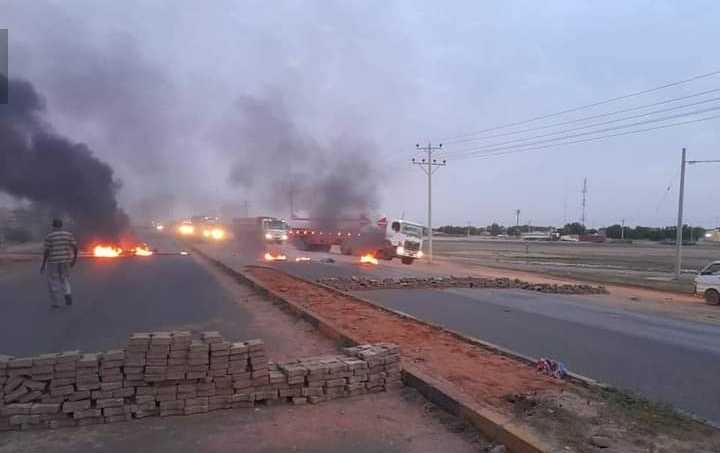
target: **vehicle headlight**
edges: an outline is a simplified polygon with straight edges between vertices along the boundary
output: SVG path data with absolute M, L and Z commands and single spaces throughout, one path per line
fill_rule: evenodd
M 214 229 L 211 231 L 211 235 L 213 239 L 220 240 L 224 238 L 225 236 L 225 231 L 221 229 Z
M 288 235 L 287 234 L 283 234 L 281 237 L 282 240 L 286 240 L 288 239 Z
M 194 226 L 190 225 L 181 225 L 178 229 L 179 233 L 183 235 L 190 235 L 194 234 L 195 229 Z
M 405 253 L 404 247 L 402 246 L 398 246 L 396 249 L 396 253 L 399 255 L 401 255 Z
M 265 239 L 271 240 L 272 238 L 272 234 L 270 233 L 266 233 L 265 235 Z
M 422 251 L 418 251 L 417 253 L 417 257 L 420 258 L 421 258 L 425 255 L 424 254 Z

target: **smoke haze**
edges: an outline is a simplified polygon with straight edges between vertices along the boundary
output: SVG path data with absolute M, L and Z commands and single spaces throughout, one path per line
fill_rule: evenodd
M 652 9 L 631 3 L 511 2 L 344 1 L 267 2 L 258 0 L 176 1 L 170 2 L 74 0 L 69 2 L 4 0 L 0 28 L 9 28 L 10 75 L 30 81 L 47 101 L 43 116 L 57 134 L 83 143 L 113 169 L 113 179 L 123 181 L 116 200 L 137 222 L 197 215 L 243 216 L 247 200 L 250 215 L 289 215 L 290 192 L 298 214 L 326 217 L 368 211 L 419 221 L 426 218 L 426 176 L 408 161 L 417 155 L 415 146 L 637 91 L 711 70 L 706 57 L 720 38 L 720 4 L 707 1 L 701 9 L 685 3 Z M 581 182 L 587 176 L 592 188 L 588 213 L 591 225 L 602 226 L 626 218 L 629 223 L 673 224 L 675 211 L 671 203 L 658 203 L 670 182 L 675 182 L 680 149 L 697 150 L 697 159 L 708 158 L 720 135 L 714 122 L 603 141 L 481 160 L 452 160 L 459 147 L 447 142 L 437 158 L 449 160 L 433 181 L 435 223 L 515 224 L 514 209 L 522 209 L 521 222 L 556 225 L 579 219 Z M 707 169 L 696 173 L 687 197 L 688 223 L 711 225 L 720 221 L 711 207 L 719 204 L 715 173 Z M 715 78 L 646 96 L 647 103 L 716 88 Z
M 288 212 L 291 197 L 295 210 L 316 219 L 328 226 L 334 224 L 333 219 L 365 215 L 377 208 L 379 183 L 381 171 L 377 165 L 377 150 L 372 144 L 364 142 L 361 138 L 348 133 L 332 138 L 330 143 L 321 143 L 299 129 L 289 116 L 280 99 L 261 99 L 250 97 L 242 97 L 236 102 L 235 109 L 219 133 L 222 149 L 233 149 L 229 178 L 229 183 L 261 195 L 257 201 L 278 211 Z
M 45 105 L 43 99 L 29 82 L 11 78 L 9 82 L 9 103 L 0 106 L 0 190 L 16 197 L 30 200 L 60 215 L 68 215 L 77 223 L 81 234 L 117 237 L 127 226 L 127 219 L 123 211 L 118 208 L 116 193 L 120 186 L 110 166 L 96 157 L 86 145 L 75 142 L 56 133 L 44 119 Z

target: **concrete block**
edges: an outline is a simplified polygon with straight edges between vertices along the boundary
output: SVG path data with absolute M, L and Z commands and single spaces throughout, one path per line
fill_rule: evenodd
M 62 412 L 67 413 L 72 413 L 82 411 L 90 408 L 92 402 L 88 399 L 86 400 L 82 400 L 70 402 L 65 402 L 62 406 Z
M 45 382 L 36 381 L 27 379 L 25 380 L 24 380 L 22 385 L 23 385 L 31 390 L 41 390 L 39 391 L 45 390 L 48 384 Z
M 101 409 L 97 408 L 88 408 L 90 409 L 79 410 L 73 412 L 73 419 L 79 420 L 88 418 L 101 417 Z
M 6 395 L 7 394 L 11 393 L 20 387 L 25 379 L 20 376 L 15 376 L 7 379 L 4 386 L 3 391 Z
M 5 404 L 10 403 L 20 400 L 19 399 L 23 396 L 29 393 L 30 391 L 29 389 L 21 385 L 13 391 L 5 395 L 4 400 Z
M 208 405 L 200 405 L 198 406 L 185 406 L 183 410 L 184 415 L 189 415 L 202 413 L 206 413 L 210 410 Z
M 4 406 L 0 408 L 0 413 L 3 417 L 14 415 L 29 415 L 31 410 L 32 404 L 28 403 L 23 404 L 21 403 L 17 403 L 15 404 L 11 404 Z
M 31 414 L 54 414 L 60 412 L 60 404 L 49 404 L 37 403 L 32 405 L 31 410 Z
M 84 391 L 76 391 L 67 397 L 67 400 L 72 402 L 73 401 L 77 401 L 90 398 L 90 393 L 89 389 Z
M 111 398 L 107 399 L 100 399 L 95 402 L 97 408 L 116 407 L 122 406 L 124 402 L 122 398 Z
M 55 387 L 51 387 L 50 390 L 50 394 L 53 396 L 65 396 L 73 394 L 75 392 L 75 388 L 74 385 L 67 385 L 65 386 Z

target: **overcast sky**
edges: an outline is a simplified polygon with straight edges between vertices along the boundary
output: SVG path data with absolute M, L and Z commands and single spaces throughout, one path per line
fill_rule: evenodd
M 438 141 L 660 85 L 720 69 L 717 46 L 720 41 L 720 1 L 509 1 L 505 2 L 335 1 L 80 1 L 0 0 L 0 26 L 10 29 L 10 76 L 29 79 L 47 99 L 48 119 L 58 131 L 90 146 L 98 156 L 112 165 L 121 181 L 120 202 L 131 214 L 146 212 L 188 215 L 194 212 L 237 212 L 248 198 L 252 214 L 288 214 L 289 208 L 267 193 L 277 190 L 288 171 L 303 166 L 303 153 L 324 150 L 308 161 L 320 171 L 339 171 L 344 182 L 377 189 L 377 197 L 368 204 L 378 213 L 425 222 L 426 217 L 427 177 L 408 160 L 417 156 L 414 144 Z M 434 224 L 514 223 L 514 209 L 521 209 L 521 223 L 556 224 L 579 220 L 582 181 L 588 179 L 587 224 L 597 227 L 613 223 L 668 225 L 675 222 L 681 147 L 687 147 L 690 159 L 720 159 L 720 119 L 594 142 L 481 159 L 453 160 L 462 149 L 505 141 L 513 137 L 446 146 L 438 156 L 449 161 L 434 176 Z M 720 226 L 720 165 L 689 166 L 686 190 L 686 220 L 707 226 Z M 720 88 L 720 75 L 552 120 L 561 121 Z M 268 111 L 282 132 L 247 118 Z M 282 148 L 292 156 L 277 151 L 262 158 L 266 145 Z

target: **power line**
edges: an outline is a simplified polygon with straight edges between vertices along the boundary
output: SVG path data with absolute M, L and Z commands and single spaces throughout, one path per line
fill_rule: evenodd
M 474 136 L 487 132 L 525 124 L 574 112 L 611 103 L 621 100 L 639 96 L 672 87 L 681 85 L 720 74 L 720 69 L 710 72 L 694 76 L 683 80 L 667 83 L 663 85 L 623 95 L 592 103 L 579 106 L 548 114 L 538 116 L 528 119 L 488 128 L 472 133 L 446 138 L 444 143 L 451 143 L 458 139 Z
M 498 156 L 550 148 L 561 146 L 591 142 L 621 136 L 630 135 L 685 125 L 716 119 L 720 118 L 720 114 L 707 117 L 664 125 L 612 134 L 561 143 L 557 143 L 529 148 L 519 149 L 513 149 L 506 151 L 485 154 L 460 156 L 456 161 L 468 159 L 486 159 Z
M 426 147 L 422 147 L 418 144 L 416 144 L 417 151 L 422 151 L 427 152 L 427 160 L 423 157 L 419 162 L 413 157 L 411 161 L 414 165 L 419 165 L 422 170 L 428 175 L 428 209 L 427 213 L 428 217 L 427 223 L 428 235 L 428 262 L 432 264 L 433 258 L 433 247 L 432 214 L 432 176 L 437 169 L 441 166 L 446 166 L 446 160 L 439 161 L 433 158 L 433 152 L 443 150 L 443 145 L 434 146 L 429 142 Z
M 542 138 L 560 134 L 564 134 L 575 131 L 634 119 L 655 115 L 661 113 L 678 110 L 720 100 L 720 97 L 717 97 L 693 103 L 662 109 L 652 111 L 641 114 L 633 115 L 602 122 L 589 124 L 573 128 L 561 130 L 529 137 L 525 137 L 507 141 L 454 151 L 460 153 L 470 151 L 478 151 L 490 148 L 494 148 L 499 146 Z M 686 115 L 692 115 L 692 112 L 687 112 Z
M 483 148 L 476 150 L 465 150 L 468 151 L 474 151 L 465 154 L 461 154 L 460 157 L 482 155 L 484 151 L 492 153 L 509 149 L 528 147 L 532 147 L 536 145 L 569 139 L 595 134 L 613 131 L 630 127 L 659 122 L 696 115 L 713 111 L 720 110 L 720 106 L 709 108 L 681 114 L 667 116 L 628 124 L 575 134 L 549 139 L 519 145 L 497 146 L 489 148 Z
M 453 141 L 452 143 L 464 143 L 521 134 L 554 127 L 567 125 L 615 115 L 657 106 L 701 96 L 720 91 L 720 88 L 717 88 L 697 93 L 690 95 L 679 97 L 635 107 L 623 109 L 605 113 L 593 115 L 576 119 L 520 130 L 484 136 Z

